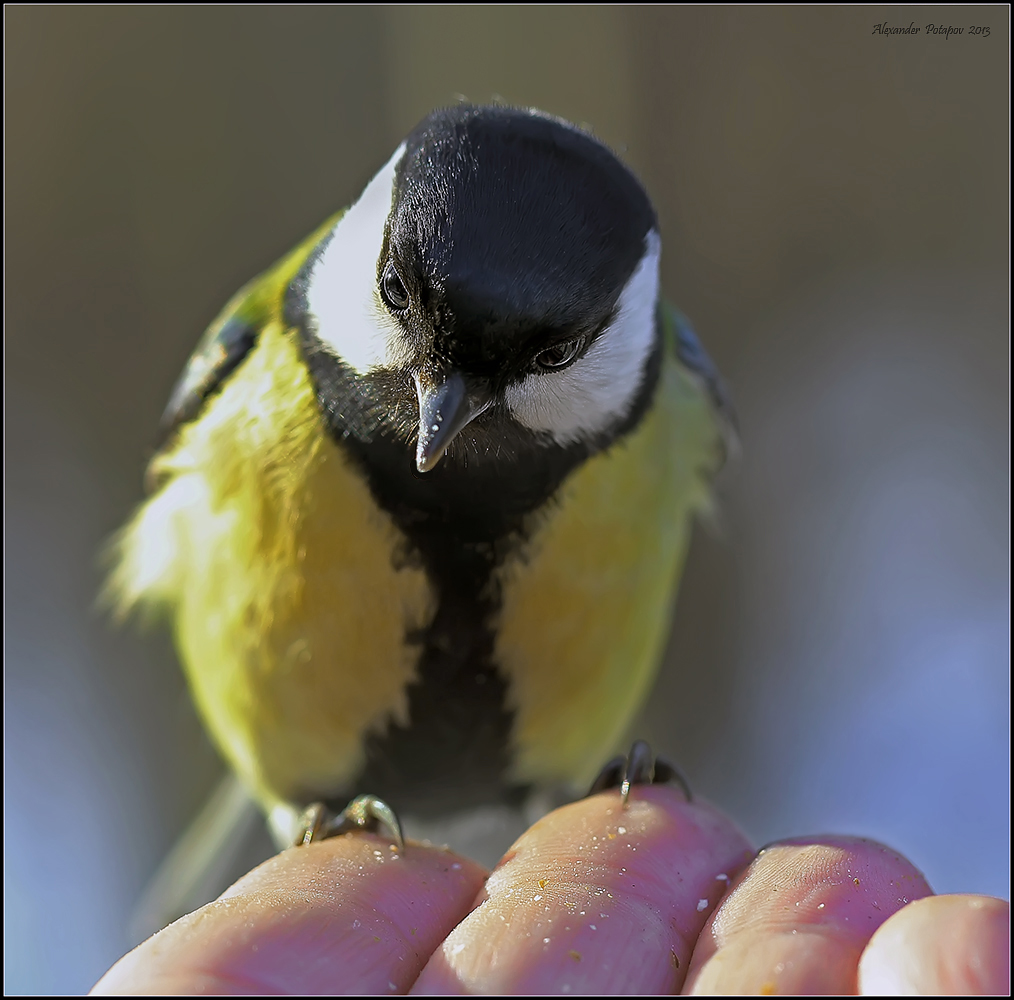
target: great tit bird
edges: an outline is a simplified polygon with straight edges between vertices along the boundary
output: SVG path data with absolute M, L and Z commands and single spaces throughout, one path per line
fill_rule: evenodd
M 647 693 L 662 653 L 694 513 L 708 504 L 711 479 L 723 460 L 728 406 L 718 374 L 686 321 L 659 299 L 660 240 L 656 212 L 635 175 L 592 134 L 537 110 L 461 105 L 432 113 L 413 130 L 354 203 L 235 296 L 203 337 L 172 394 L 163 422 L 164 443 L 149 467 L 150 496 L 119 535 L 109 589 L 118 608 L 165 608 L 197 707 L 223 756 L 278 828 L 303 839 L 371 823 L 397 825 L 388 806 L 424 817 L 491 803 L 520 803 L 533 788 L 585 788 L 622 736 Z M 652 767 L 643 747 L 606 773 L 605 784 L 648 779 Z

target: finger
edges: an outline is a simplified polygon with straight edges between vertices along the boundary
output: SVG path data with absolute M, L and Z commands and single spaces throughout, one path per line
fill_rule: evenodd
M 728 881 L 753 856 L 745 837 L 718 811 L 704 803 L 687 803 L 680 792 L 661 786 L 636 786 L 627 809 L 622 809 L 618 792 L 605 792 L 555 811 L 524 833 L 490 876 L 475 908 L 434 954 L 412 991 L 422 993 L 550 993 L 673 992 L 682 980 L 691 951 L 710 907 L 720 898 Z
M 934 994 L 1005 995 L 1010 993 L 1010 946 L 1009 903 L 995 898 L 969 895 L 942 895 L 919 900 L 905 907 L 888 919 L 873 936 L 859 961 L 859 993 L 870 995 L 930 995 Z
M 855 993 L 859 958 L 874 931 L 891 915 L 912 900 L 932 893 L 923 876 L 908 860 L 882 845 L 867 839 L 831 836 L 783 841 L 762 851 L 733 887 L 712 916 L 694 954 L 684 991 L 702 994 L 727 993 L 771 993 L 786 994 Z
M 442 939 L 466 915 L 486 873 L 479 865 L 442 850 L 410 844 L 400 853 L 382 837 L 359 834 L 333 838 L 283 852 L 244 877 L 217 900 L 174 923 L 121 959 L 94 988 L 93 993 L 394 993 L 406 991 Z

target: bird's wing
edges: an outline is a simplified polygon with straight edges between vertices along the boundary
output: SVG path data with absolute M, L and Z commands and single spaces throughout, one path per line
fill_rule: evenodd
M 219 389 L 227 377 L 242 363 L 256 343 L 260 331 L 268 320 L 280 316 L 286 291 L 312 252 L 341 217 L 339 212 L 265 272 L 247 283 L 228 303 L 204 333 L 174 387 L 160 423 L 161 446 L 166 445 L 180 426 L 194 419 L 200 412 L 206 399 Z
M 698 379 L 706 390 L 718 418 L 724 441 L 727 455 L 738 451 L 738 421 L 729 390 L 717 367 L 699 340 L 689 320 L 680 310 L 668 303 L 662 303 L 664 321 L 672 337 L 672 348 L 679 361 L 690 374 Z

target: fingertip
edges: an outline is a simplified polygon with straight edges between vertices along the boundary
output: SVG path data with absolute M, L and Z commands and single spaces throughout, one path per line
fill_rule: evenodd
M 688 803 L 678 791 L 663 786 L 636 787 L 625 809 L 617 792 L 605 792 L 561 808 L 543 818 L 516 842 L 491 874 L 471 913 L 457 926 L 431 958 L 412 991 L 421 993 L 670 992 L 679 988 L 700 928 L 732 877 L 753 855 L 745 836 L 715 808 L 703 802 Z
M 355 833 L 284 851 L 244 876 L 222 896 L 155 935 L 117 963 L 95 987 L 95 993 L 217 992 L 386 993 L 406 991 L 439 943 L 467 913 L 486 874 L 481 866 L 443 850 L 411 843 L 399 851 L 383 838 Z
M 743 873 L 715 911 L 696 948 L 686 987 L 694 993 L 795 993 L 854 992 L 859 956 L 874 931 L 893 913 L 912 900 L 932 893 L 924 878 L 911 862 L 885 845 L 863 838 L 832 835 L 789 839 L 766 847 Z
M 1010 947 L 1009 902 L 990 897 L 970 895 L 942 895 L 917 900 L 891 916 L 874 934 L 860 959 L 858 979 L 860 993 L 866 995 L 906 995 L 929 994 L 1005 995 L 1010 993 Z

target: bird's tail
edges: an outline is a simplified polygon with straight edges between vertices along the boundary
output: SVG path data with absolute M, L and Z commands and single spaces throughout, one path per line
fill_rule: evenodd
M 214 899 L 253 862 L 264 859 L 271 853 L 260 810 L 236 777 L 230 772 L 218 784 L 207 802 L 161 863 L 143 891 L 132 912 L 128 930 L 133 944 L 143 940 L 179 917 Z

